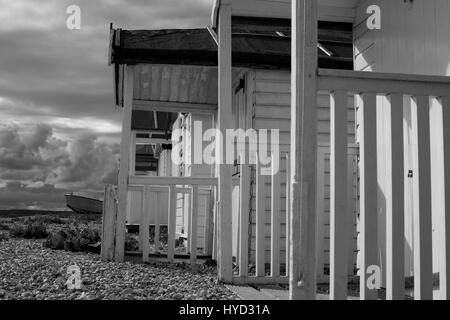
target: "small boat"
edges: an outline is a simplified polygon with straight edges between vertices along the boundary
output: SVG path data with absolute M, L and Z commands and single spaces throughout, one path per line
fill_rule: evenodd
M 87 197 L 85 196 L 77 195 L 73 194 L 66 194 L 65 196 L 66 200 L 66 204 L 68 208 L 77 213 L 84 214 L 102 214 L 103 208 L 103 201 L 96 199 Z

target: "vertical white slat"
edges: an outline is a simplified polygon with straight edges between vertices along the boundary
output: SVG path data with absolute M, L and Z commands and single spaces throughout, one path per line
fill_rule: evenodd
M 317 130 L 317 66 L 318 2 L 313 0 L 292 1 L 292 54 L 291 97 L 292 101 L 291 112 L 291 170 L 292 190 L 291 209 L 292 213 L 290 239 L 290 291 L 289 298 L 293 300 L 300 299 L 316 299 L 316 293 L 316 198 Z
M 443 152 L 444 174 L 444 211 L 441 217 L 444 220 L 439 222 L 442 226 L 442 231 L 440 235 L 440 241 L 443 247 L 442 254 L 442 259 L 440 271 L 440 298 L 444 300 L 450 300 L 450 97 L 441 97 L 442 114 L 443 136 Z
M 140 215 L 139 232 L 139 241 L 138 245 L 139 251 L 142 251 L 143 244 L 144 242 L 143 238 L 144 234 L 144 224 L 142 223 L 144 215 L 148 215 L 148 211 L 149 207 L 144 206 L 145 202 L 144 199 L 146 195 L 145 193 L 145 189 L 146 188 L 142 187 L 139 192 L 141 195 L 141 202 L 139 207 L 140 211 Z M 131 207 L 130 210 L 131 212 Z
M 190 237 L 190 259 L 191 267 L 194 268 L 196 267 L 197 252 L 197 248 L 198 236 L 197 238 L 198 230 L 198 204 L 199 198 L 198 185 L 193 185 L 192 188 L 191 198 L 190 223 L 191 236 Z
M 385 173 L 386 185 L 384 191 L 384 195 L 386 203 L 386 287 L 388 300 L 404 300 L 405 281 L 404 272 L 404 244 L 405 240 L 404 221 L 404 157 L 403 153 L 404 149 L 403 134 L 403 94 L 391 94 L 389 98 L 390 101 L 386 115 L 385 138 L 383 142 L 383 150 L 379 152 L 386 153 L 388 161 L 386 162 Z
M 413 183 L 414 203 L 413 223 L 414 235 L 414 298 L 418 300 L 431 300 L 433 296 L 432 254 L 432 231 L 431 208 L 431 178 L 430 155 L 430 102 L 428 96 L 418 96 L 413 99 L 412 108 L 412 125 L 414 133 Z
M 330 111 L 331 146 L 330 163 L 330 299 L 335 300 L 346 300 L 348 294 L 347 290 L 348 276 L 347 274 L 348 234 L 350 230 L 349 223 L 350 222 L 347 201 L 348 158 L 347 137 L 347 92 L 341 91 L 331 92 Z
M 204 239 L 204 254 L 207 256 L 212 255 L 212 245 L 213 237 L 212 226 L 213 228 L 212 219 L 212 209 L 211 211 L 212 205 L 212 191 L 208 189 L 208 194 L 205 198 L 205 218 Z
M 275 157 L 279 158 L 279 154 L 272 154 L 272 170 L 271 193 L 271 277 L 276 278 L 280 276 L 280 217 L 281 195 L 281 188 L 280 184 L 281 180 L 281 176 L 280 169 L 275 166 L 275 162 L 280 163 L 279 159 L 275 159 Z
M 187 228 L 188 226 L 187 235 L 187 239 L 186 250 L 187 254 L 190 254 L 191 250 L 191 236 L 192 232 L 191 227 L 192 227 L 191 220 L 192 216 L 191 207 L 192 200 L 191 202 L 191 194 L 184 194 L 184 201 L 188 202 L 186 203 L 188 204 L 183 207 L 187 210 Z
M 240 233 L 239 238 L 239 275 L 243 277 L 248 275 L 248 267 L 249 245 L 249 223 L 250 207 L 249 209 L 250 201 L 250 166 L 244 163 L 242 156 L 240 162 L 240 203 L 239 207 L 240 213 L 239 218 L 239 229 Z
M 289 153 L 286 153 L 285 157 L 286 163 L 286 215 L 285 219 L 286 223 L 286 238 L 285 243 L 286 259 L 285 261 L 286 265 L 285 267 L 286 271 L 285 275 L 289 277 L 289 255 L 290 223 L 290 215 L 291 217 L 290 210 L 290 188 L 291 184 L 290 179 L 290 160 Z
M 261 277 L 265 277 L 265 208 L 265 189 L 266 177 L 261 174 L 261 167 L 259 163 L 256 166 L 256 276 Z
M 160 232 L 159 213 L 159 198 L 162 197 L 163 193 L 161 191 L 160 193 L 156 193 L 156 197 L 154 199 L 153 212 L 154 210 L 155 223 L 154 242 L 154 247 L 156 252 L 159 251 L 160 241 Z
M 324 238 L 329 238 L 330 233 L 326 234 L 325 221 L 325 154 L 329 154 L 329 147 L 319 146 L 317 153 L 317 207 L 317 232 L 316 236 L 317 240 L 316 259 L 316 271 L 317 281 L 324 282 L 329 281 L 329 278 L 325 277 L 324 268 L 325 263 L 329 263 L 329 258 L 327 261 L 325 258 L 325 244 L 327 240 Z
M 125 242 L 127 206 L 128 189 L 129 159 L 131 135 L 131 123 L 132 111 L 134 79 L 134 66 L 127 65 L 125 68 L 124 77 L 124 101 L 122 125 L 122 133 L 120 157 L 120 161 L 118 183 L 118 209 L 116 225 L 115 258 L 115 262 L 123 262 L 125 257 Z
M 230 284 L 232 277 L 232 205 L 232 164 L 226 164 L 226 151 L 223 145 L 223 141 L 218 140 L 219 147 L 218 149 L 219 159 L 222 163 L 217 162 L 219 169 L 218 183 L 219 203 L 219 262 L 218 272 L 219 279 Z M 233 127 L 232 118 L 232 72 L 231 9 L 231 5 L 223 3 L 219 12 L 218 51 L 218 77 L 219 81 L 218 104 L 218 129 L 224 134 L 226 129 Z
M 143 232 L 141 240 L 142 241 L 141 245 L 142 249 L 142 259 L 144 263 L 149 261 L 150 248 L 149 239 L 150 212 L 151 204 L 154 203 L 155 197 L 156 199 L 155 193 L 151 193 L 150 189 L 146 186 L 143 191 L 142 200 L 141 223 L 139 223 L 143 226 L 142 231 Z
M 169 189 L 169 193 L 168 216 L 168 251 L 167 256 L 169 262 L 173 263 L 174 259 L 175 242 L 176 228 L 176 210 L 177 194 L 175 186 L 171 185 Z
M 360 129 L 360 236 L 361 240 L 360 257 L 360 300 L 372 300 L 377 299 L 378 293 L 376 289 L 369 289 L 367 282 L 369 276 L 367 272 L 369 267 L 378 265 L 377 232 L 377 172 L 376 115 L 376 93 L 364 93 L 362 96 L 362 103 L 360 107 L 361 118 Z
M 218 261 L 218 240 L 219 236 L 218 231 L 218 189 L 215 185 L 213 188 L 213 197 L 214 197 L 213 201 L 214 205 L 213 210 L 213 234 L 212 253 L 212 259 L 216 261 Z

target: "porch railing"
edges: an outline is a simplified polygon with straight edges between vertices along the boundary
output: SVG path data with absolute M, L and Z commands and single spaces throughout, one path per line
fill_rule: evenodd
M 347 188 L 341 186 L 347 177 L 347 94 L 354 94 L 357 111 L 357 132 L 360 149 L 360 195 L 359 220 L 360 256 L 359 263 L 361 299 L 377 299 L 376 269 L 380 267 L 378 263 L 379 250 L 377 237 L 381 231 L 386 231 L 385 245 L 386 255 L 386 279 L 387 299 L 404 299 L 405 280 L 404 255 L 405 231 L 404 227 L 405 205 L 410 206 L 405 199 L 405 176 L 413 179 L 413 201 L 411 205 L 413 218 L 414 284 L 414 299 L 433 299 L 433 255 L 439 255 L 440 264 L 437 268 L 440 275 L 440 298 L 449 299 L 450 252 L 450 77 L 443 77 L 388 74 L 366 72 L 318 70 L 318 90 L 329 91 L 331 101 L 331 209 L 330 286 L 332 299 L 347 299 L 347 259 L 341 258 L 346 256 L 349 223 L 347 206 Z M 382 230 L 377 230 L 377 218 L 382 198 L 387 222 Z M 437 241 L 433 242 L 432 219 L 436 219 L 433 224 L 437 227 Z M 410 168 L 405 167 L 405 161 L 412 164 Z

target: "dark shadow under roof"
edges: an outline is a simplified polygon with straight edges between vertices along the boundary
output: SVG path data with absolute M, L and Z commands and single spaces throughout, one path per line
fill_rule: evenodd
M 201 29 L 148 30 L 113 30 L 111 41 L 111 63 L 124 64 L 146 63 L 163 64 L 177 64 L 217 66 L 217 46 L 209 30 L 205 28 Z M 269 19 L 233 17 L 233 56 L 233 66 L 278 69 L 290 69 L 291 57 L 290 19 Z M 353 45 L 352 24 L 328 22 L 319 22 L 319 42 L 332 56 L 327 55 L 323 50 L 318 49 L 319 59 L 319 67 L 324 68 L 347 69 L 353 70 Z

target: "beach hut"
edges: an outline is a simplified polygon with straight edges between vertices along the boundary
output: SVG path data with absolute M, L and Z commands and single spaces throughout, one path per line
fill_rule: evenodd
M 124 110 L 119 181 L 116 199 L 105 200 L 117 213 L 105 213 L 105 223 L 116 227 L 106 234 L 112 245 L 105 244 L 105 258 L 123 261 L 125 252 L 123 245 L 129 207 L 135 205 L 143 244 L 148 243 L 147 225 L 168 223 L 168 260 L 174 260 L 175 239 L 179 234 L 187 238 L 191 262 L 195 263 L 200 248 L 218 262 L 218 277 L 225 282 L 243 284 L 289 283 L 291 298 L 314 298 L 316 281 L 330 281 L 331 298 L 345 298 L 347 294 L 347 276 L 360 275 L 361 299 L 375 299 L 379 285 L 386 287 L 388 299 L 403 298 L 405 276 L 414 276 L 414 297 L 433 298 L 433 272 L 440 275 L 440 287 L 436 297 L 448 298 L 449 222 L 447 215 L 449 169 L 445 160 L 449 148 L 447 124 L 450 87 L 450 39 L 448 35 L 450 4 L 446 0 L 382 1 L 332 0 L 302 1 L 222 0 L 214 4 L 211 27 L 200 29 L 166 30 L 111 30 L 110 61 L 115 71 L 116 104 Z M 196 163 L 193 158 L 211 145 L 202 140 L 209 129 L 241 129 L 258 134 L 265 130 L 279 130 L 279 141 L 268 148 L 269 164 L 243 162 L 245 154 L 236 153 L 231 163 Z M 152 145 L 158 156 L 156 174 L 137 175 L 133 172 L 136 142 Z M 138 112 L 165 116 L 164 135 L 153 134 L 154 126 L 138 133 L 132 126 Z M 148 261 L 149 247 L 141 244 L 143 259 Z M 380 283 L 368 285 L 380 269 Z M 229 149 L 218 150 L 216 156 L 225 159 Z M 171 163 L 175 151 L 182 161 L 177 164 Z M 160 215 L 156 207 L 155 202 L 165 204 Z M 193 129 L 197 121 L 203 124 L 200 132 Z M 140 193 L 140 198 L 132 199 L 131 192 Z M 266 177 L 263 169 L 274 170 Z

